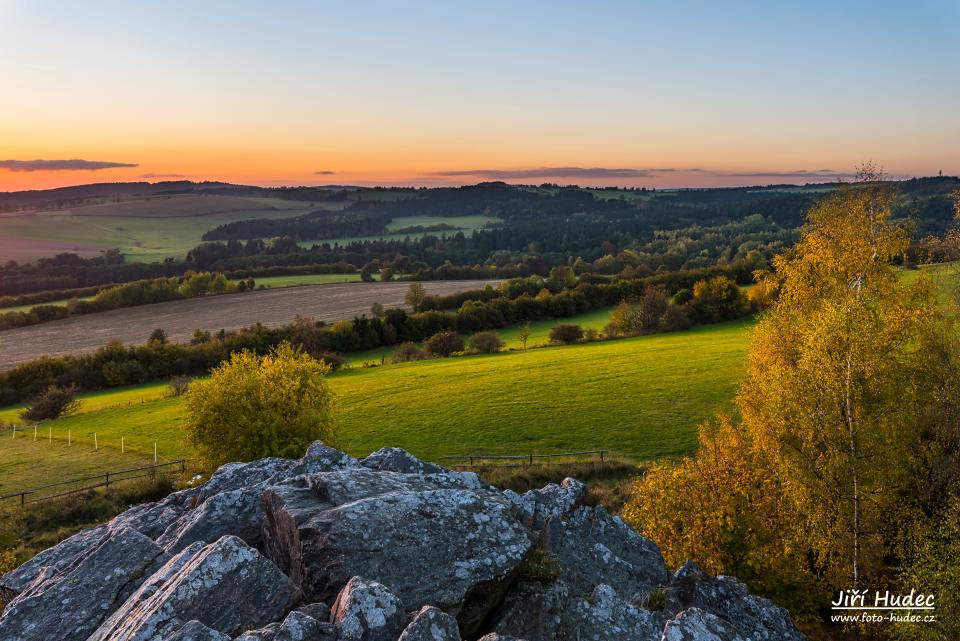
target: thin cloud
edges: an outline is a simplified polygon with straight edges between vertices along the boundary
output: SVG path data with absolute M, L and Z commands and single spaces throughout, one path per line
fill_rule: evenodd
M 316 175 L 335 175 L 336 173 L 335 171 L 329 170 L 325 170 L 321 171 L 317 171 L 313 173 Z
M 430 176 L 453 177 L 475 177 L 493 180 L 520 179 L 564 178 L 585 178 L 592 179 L 615 178 L 643 178 L 652 176 L 654 171 L 643 169 L 590 167 L 592 168 L 572 167 L 541 167 L 528 169 L 489 169 L 455 170 L 432 172 Z
M 808 179 L 839 178 L 848 177 L 853 174 L 839 172 L 829 169 L 821 169 L 812 171 L 808 170 L 780 171 L 756 171 L 746 172 L 718 173 L 714 175 L 726 177 L 759 178 L 804 178 Z
M 138 167 L 137 163 L 126 163 L 103 161 L 95 161 L 78 159 L 60 160 L 48 160 L 37 159 L 33 160 L 0 160 L 0 169 L 16 172 L 53 171 L 100 170 L 114 168 L 127 168 Z
M 169 178 L 183 178 L 187 177 L 183 174 L 175 173 L 146 173 L 137 175 L 140 178 L 148 179 Z

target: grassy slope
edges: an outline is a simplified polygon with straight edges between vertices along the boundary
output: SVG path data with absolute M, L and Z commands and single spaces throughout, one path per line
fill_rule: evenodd
M 694 447 L 697 424 L 730 405 L 745 350 L 749 320 L 699 328 L 690 331 L 615 341 L 349 370 L 331 377 L 331 384 L 338 396 L 343 446 L 353 454 L 364 454 L 385 444 L 398 445 L 427 458 L 478 452 L 539 452 L 605 447 L 639 460 L 684 453 Z M 131 459 L 152 457 L 154 441 L 161 459 L 168 460 L 192 454 L 180 427 L 183 417 L 180 399 L 163 398 L 164 385 L 155 384 L 85 396 L 81 414 L 51 422 L 53 446 L 42 439 L 33 444 L 31 431 L 22 432 L 17 447 L 6 447 L 0 438 L 0 492 L 82 474 L 98 463 L 110 470 L 122 435 Z M 50 459 L 50 450 L 63 451 L 68 429 L 75 445 L 56 469 L 32 470 L 32 461 Z M 0 420 L 9 420 L 17 415 L 12 407 L 0 412 Z M 101 452 L 90 452 L 95 431 Z

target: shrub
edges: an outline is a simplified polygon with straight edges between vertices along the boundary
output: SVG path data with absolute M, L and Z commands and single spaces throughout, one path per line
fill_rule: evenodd
M 190 385 L 193 379 L 188 376 L 174 376 L 168 385 L 170 396 L 175 397 L 181 396 L 188 391 Z
M 410 342 L 404 342 L 398 346 L 393 355 L 392 360 L 395 362 L 406 362 L 423 359 L 425 357 L 423 350 L 414 343 Z
M 425 347 L 428 352 L 433 355 L 446 357 L 455 352 L 463 351 L 464 347 L 464 340 L 458 333 L 451 331 L 441 331 L 430 337 L 425 343 Z
M 660 328 L 664 331 L 675 331 L 687 329 L 693 325 L 683 306 L 673 305 L 669 305 L 660 320 Z
M 499 352 L 503 348 L 505 343 L 496 333 L 488 331 L 484 331 L 476 334 L 471 338 L 470 343 L 471 348 L 477 352 L 487 354 Z
M 560 324 L 555 326 L 550 330 L 549 337 L 551 342 L 566 344 L 575 343 L 583 338 L 583 330 L 579 325 L 573 324 Z
M 717 276 L 708 280 L 701 280 L 694 284 L 692 304 L 694 312 L 698 319 L 704 322 L 716 322 L 736 318 L 742 315 L 746 306 L 746 300 L 736 283 L 731 279 L 725 276 Z
M 150 333 L 149 342 L 154 343 L 165 344 L 168 339 L 166 332 L 161 328 L 157 328 Z
M 76 385 L 62 386 L 50 385 L 37 397 L 33 403 L 20 413 L 21 418 L 30 421 L 40 421 L 48 419 L 53 419 L 70 414 L 78 409 L 79 401 L 75 398 L 77 390 Z
M 261 357 L 247 350 L 232 354 L 229 360 L 214 369 L 209 379 L 193 383 L 185 396 L 186 424 L 192 442 L 207 466 L 214 467 L 230 461 L 247 461 L 270 456 L 285 457 L 300 456 L 311 442 L 318 439 L 331 442 L 335 435 L 333 395 L 325 378 L 331 367 L 307 354 L 294 350 L 289 343 L 283 343 Z

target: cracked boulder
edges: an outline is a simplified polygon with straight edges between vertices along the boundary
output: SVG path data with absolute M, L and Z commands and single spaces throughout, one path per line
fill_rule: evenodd
M 621 598 L 634 601 L 644 594 L 666 583 L 671 578 L 657 544 L 637 533 L 618 517 L 609 515 L 602 506 L 592 507 L 581 507 L 568 517 L 549 519 L 543 531 L 543 547 L 547 557 L 554 562 L 558 573 L 575 597 L 590 595 L 596 586 L 602 584 L 613 586 Z
M 187 559 L 176 558 L 179 568 L 161 567 L 165 579 L 151 594 L 141 593 L 127 600 L 107 625 L 101 626 L 89 641 L 150 641 L 171 634 L 193 619 L 212 629 L 230 636 L 278 620 L 298 602 L 299 594 L 292 582 L 272 563 L 236 536 L 227 536 L 207 545 Z
M 98 541 L 94 549 L 57 573 L 49 573 L 46 579 L 35 583 L 9 603 L 0 617 L 0 638 L 22 641 L 44 641 L 61 638 L 84 639 L 93 632 L 102 621 L 111 615 L 143 581 L 168 559 L 161 548 L 150 539 L 128 528 L 120 528 Z
M 353 576 L 375 577 L 413 610 L 431 604 L 458 616 L 462 629 L 474 630 L 501 599 L 513 573 L 534 542 L 531 533 L 514 515 L 513 505 L 498 492 L 454 488 L 438 489 L 417 489 L 424 480 L 408 477 L 389 492 L 368 496 L 330 507 L 345 490 L 343 484 L 327 482 L 326 490 L 312 494 L 310 488 L 265 493 L 267 517 L 266 548 L 271 557 L 297 581 L 308 598 L 319 600 L 332 599 Z
M 397 641 L 461 641 L 457 622 L 455 618 L 433 606 L 423 606 L 410 623 L 405 629 Z

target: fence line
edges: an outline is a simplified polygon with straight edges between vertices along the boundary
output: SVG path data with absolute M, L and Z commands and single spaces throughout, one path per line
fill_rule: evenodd
M 18 498 L 21 506 L 31 503 L 60 497 L 78 493 L 102 487 L 108 488 L 113 484 L 140 478 L 156 476 L 158 470 L 162 468 L 173 468 L 177 467 L 180 469 L 164 469 L 164 473 L 178 472 L 184 473 L 188 459 L 179 459 L 174 461 L 137 468 L 117 471 L 109 471 L 102 474 L 59 482 L 8 494 L 0 496 L 0 501 Z M 91 481 L 99 481 L 92 484 L 27 500 L 27 496 L 36 494 L 48 489 L 61 487 L 78 483 L 86 483 Z M 130 474 L 133 476 L 123 476 Z
M 499 461 L 523 461 L 527 465 L 533 465 L 537 459 L 576 458 L 589 457 L 589 460 L 598 460 L 603 463 L 610 450 L 596 450 L 540 454 L 533 453 L 520 455 L 491 455 L 479 454 L 456 456 L 447 456 L 442 460 L 451 461 L 463 461 L 454 465 L 460 467 L 469 467 L 480 465 L 482 461 L 490 461 L 495 463 Z
M 183 473 L 186 469 L 186 463 L 191 459 L 178 459 L 169 462 L 117 471 L 110 471 L 99 474 L 41 486 L 0 496 L 0 501 L 18 499 L 21 506 L 41 501 L 75 494 L 102 487 L 109 489 L 112 484 L 156 475 L 158 470 L 164 469 L 164 473 L 177 472 Z M 518 455 L 493 455 L 479 454 L 442 457 L 446 461 L 462 461 L 458 464 L 454 462 L 453 467 L 470 467 L 482 465 L 486 461 L 494 464 L 516 462 L 521 464 L 504 466 L 516 467 L 533 465 L 537 460 L 543 459 L 548 461 L 559 458 L 586 458 L 593 461 L 604 462 L 610 450 L 601 449 L 584 451 L 539 454 L 533 453 Z M 77 484 L 86 482 L 84 486 L 29 499 L 27 497 L 52 489 Z

